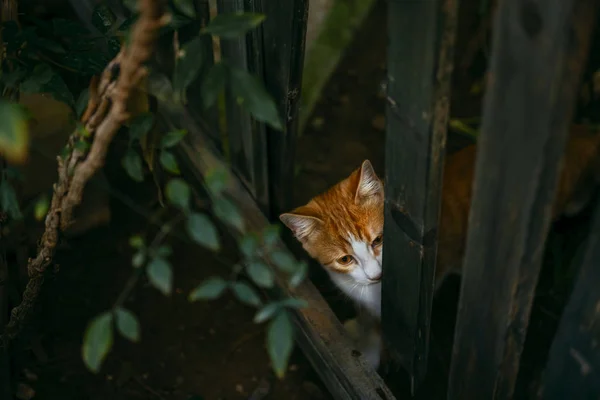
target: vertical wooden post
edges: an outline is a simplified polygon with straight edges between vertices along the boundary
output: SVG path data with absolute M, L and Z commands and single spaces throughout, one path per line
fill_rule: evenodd
M 227 134 L 232 164 L 263 211 L 269 210 L 269 192 L 267 162 L 267 144 L 264 126 L 252 120 L 248 112 L 239 105 L 233 95 L 228 92 L 226 96 Z M 254 46 L 261 46 L 257 38 L 261 34 L 259 29 L 248 35 L 234 39 L 221 39 L 221 52 L 223 60 L 234 67 L 248 70 L 255 74 L 262 75 L 260 60 L 254 56 L 260 49 Z M 244 0 L 218 0 L 218 13 L 224 13 L 248 11 L 256 11 L 247 9 Z M 250 54 L 253 62 L 249 63 Z
M 304 59 L 305 39 L 308 14 L 308 0 L 290 0 L 280 1 L 262 0 L 262 10 L 268 16 L 262 26 L 263 40 L 263 59 L 264 67 L 263 76 L 265 84 L 268 90 L 274 97 L 283 121 L 284 131 L 280 132 L 267 128 L 269 160 L 270 208 L 268 215 L 272 218 L 287 210 L 291 207 L 291 200 L 295 167 L 295 151 L 299 117 L 299 103 Z
M 424 377 L 426 371 L 430 320 L 435 262 L 437 249 L 437 229 L 445 149 L 446 131 L 450 102 L 450 87 L 453 64 L 453 52 L 458 4 L 458 0 L 424 1 L 409 1 L 395 0 L 389 2 L 388 86 L 386 151 L 385 226 L 384 235 L 386 242 L 383 262 L 382 315 L 384 335 L 394 358 L 408 370 L 411 376 L 412 387 Z
M 585 249 L 585 253 L 579 274 L 570 299 L 563 313 L 560 324 L 551 348 L 540 392 L 541 398 L 549 400 L 570 399 L 588 399 L 597 398 L 600 393 L 600 299 L 600 240 L 600 201 L 596 209 L 595 217 Z
M 597 0 L 548 0 L 543 2 L 515 0 L 502 0 L 495 21 L 489 88 L 485 98 L 483 128 L 478 144 L 475 179 L 458 316 L 450 375 L 448 399 L 507 399 L 512 398 L 535 289 L 542 259 L 560 168 L 581 74 L 589 46 L 589 39 L 596 13 Z

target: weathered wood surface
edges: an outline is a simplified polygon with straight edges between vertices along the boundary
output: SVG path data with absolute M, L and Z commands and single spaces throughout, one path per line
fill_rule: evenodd
M 308 15 L 308 0 L 289 0 L 283 1 L 261 0 L 248 0 L 252 2 L 260 2 L 262 11 L 267 17 L 262 26 L 262 50 L 264 66 L 263 80 L 269 93 L 274 96 L 284 127 L 283 133 L 267 127 L 269 161 L 270 209 L 268 215 L 272 220 L 281 213 L 290 209 L 295 171 L 295 153 L 298 124 L 299 105 L 304 59 L 305 38 Z
M 388 86 L 386 152 L 385 229 L 383 234 L 388 244 L 385 248 L 383 264 L 382 313 L 384 335 L 394 358 L 410 372 L 412 384 L 421 381 L 426 372 L 434 273 L 437 248 L 437 228 L 445 151 L 446 131 L 450 102 L 450 89 L 457 10 L 457 0 L 431 1 L 397 1 L 389 1 Z
M 560 324 L 551 348 L 539 395 L 541 399 L 551 400 L 574 399 L 600 399 L 600 239 L 600 200 L 596 209 L 595 221 L 592 226 L 585 249 L 584 256 L 576 282 L 569 301 L 562 315 Z
M 286 295 L 291 295 L 307 300 L 309 307 L 292 313 L 297 330 L 296 341 L 303 351 L 333 396 L 340 400 L 354 399 L 359 400 L 393 400 L 394 397 L 380 377 L 352 347 L 343 327 L 326 302 L 311 282 L 307 280 L 295 289 L 289 287 L 284 276 L 278 276 L 279 289 Z M 184 128 L 189 131 L 188 136 L 180 146 L 179 152 L 197 185 L 201 185 L 206 173 L 216 168 L 228 168 L 227 164 L 223 162 L 186 111 L 169 109 L 164 103 L 159 106 L 162 120 L 168 129 Z M 226 188 L 226 194 L 240 209 L 248 230 L 259 231 L 268 226 L 269 222 L 245 187 L 236 179 Z M 232 235 L 238 235 L 238 231 L 232 230 Z
M 264 125 L 252 120 L 251 115 L 240 105 L 229 89 L 226 94 L 225 106 L 226 110 L 226 134 L 229 147 L 229 153 L 232 164 L 240 177 L 251 192 L 263 211 L 268 210 L 270 202 L 269 197 L 267 142 Z M 237 68 L 248 70 L 262 77 L 262 65 L 258 63 L 249 64 L 249 54 L 254 54 L 260 50 L 261 43 L 255 39 L 260 33 L 260 28 L 248 34 L 234 39 L 221 39 L 220 44 L 222 58 L 227 64 Z M 258 10 L 246 10 L 245 0 L 217 0 L 218 10 L 220 14 L 237 12 L 252 11 Z
M 479 141 L 473 197 L 449 384 L 448 399 L 507 399 L 512 398 L 535 289 L 542 259 L 562 159 L 582 68 L 585 63 L 597 4 L 597 0 L 549 0 L 544 2 L 505 0 L 500 2 L 495 22 L 490 82 L 484 105 L 484 121 Z
M 10 314 L 9 295 L 9 267 L 6 258 L 6 243 L 1 242 L 6 240 L 0 231 L 0 331 L 4 331 L 5 325 L 8 323 Z M 11 369 L 9 343 L 0 343 L 0 399 L 10 399 L 12 395 L 11 378 Z M 4 228 L 2 219 L 6 217 L 5 215 L 0 215 L 0 228 Z M 4 161 L 0 159 L 0 173 L 4 167 Z

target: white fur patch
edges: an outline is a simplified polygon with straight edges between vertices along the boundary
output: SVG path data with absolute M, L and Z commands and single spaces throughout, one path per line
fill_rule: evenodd
M 381 282 L 373 279 L 378 277 L 381 273 L 381 255 L 375 256 L 374 252 L 370 245 L 364 242 L 349 236 L 349 241 L 352 247 L 356 264 L 350 272 L 346 273 L 340 273 L 327 269 L 332 280 L 343 292 L 360 306 L 365 308 L 373 315 L 380 318 L 381 312 Z

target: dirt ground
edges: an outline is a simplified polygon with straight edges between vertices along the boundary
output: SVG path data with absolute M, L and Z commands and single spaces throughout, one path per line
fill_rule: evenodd
M 175 400 L 260 399 L 252 396 L 256 389 L 269 387 L 267 399 L 284 400 L 331 399 L 302 354 L 294 351 L 287 377 L 282 382 L 273 377 L 266 354 L 264 328 L 252 323 L 253 311 L 228 295 L 214 302 L 190 304 L 186 298 L 188 291 L 209 275 L 228 275 L 233 254 L 224 249 L 218 257 L 188 242 L 182 235 L 175 235 L 168 240 L 173 246 L 176 292 L 168 299 L 148 285 L 140 285 L 125 305 L 138 315 L 142 326 L 141 342 L 135 345 L 117 338 L 114 349 L 98 376 L 88 373 L 81 360 L 82 332 L 91 317 L 113 305 L 131 273 L 129 235 L 153 231 L 149 218 L 155 191 L 151 182 L 137 185 L 125 178 L 118 166 L 107 171 L 111 184 L 113 218 L 109 227 L 96 229 L 77 239 L 68 241 L 68 249 L 62 250 L 57 257 L 60 272 L 47 278 L 38 312 L 21 342 L 34 343 L 18 351 L 15 368 L 22 372 L 18 378 L 36 391 L 35 399 L 88 400 L 162 399 Z M 377 4 L 328 85 L 304 135 L 299 139 L 297 152 L 298 168 L 295 184 L 295 205 L 301 204 L 346 176 L 368 157 L 380 174 L 384 169 L 384 102 L 380 87 L 385 76 L 386 16 L 385 1 Z M 585 216 L 557 223 L 550 238 L 551 244 L 535 304 L 516 398 L 528 398 L 528 391 L 539 375 L 569 288 L 568 282 L 562 286 L 556 284 L 586 227 Z M 416 399 L 443 399 L 445 394 L 459 285 L 458 279 L 450 279 L 434 301 L 429 375 L 417 394 Z M 347 301 L 316 271 L 314 281 L 342 320 L 352 313 Z M 468 88 L 463 84 L 452 94 L 459 105 L 452 111 L 455 116 L 474 116 L 479 112 L 479 99 L 468 96 Z M 405 377 L 401 371 L 391 371 L 386 376 L 388 384 L 399 395 L 406 394 Z M 451 135 L 449 149 L 460 147 L 465 141 Z

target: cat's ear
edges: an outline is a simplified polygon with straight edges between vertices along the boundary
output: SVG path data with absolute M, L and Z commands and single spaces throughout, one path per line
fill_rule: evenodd
M 289 213 L 284 213 L 279 216 L 280 220 L 289 228 L 297 239 L 302 242 L 316 229 L 324 222 L 319 218 L 306 206 L 302 206 Z
M 355 203 L 358 204 L 362 201 L 372 198 L 374 196 L 379 196 L 383 197 L 383 184 L 376 174 L 369 160 L 364 160 L 361 166 L 359 174 L 359 179 L 355 194 Z

